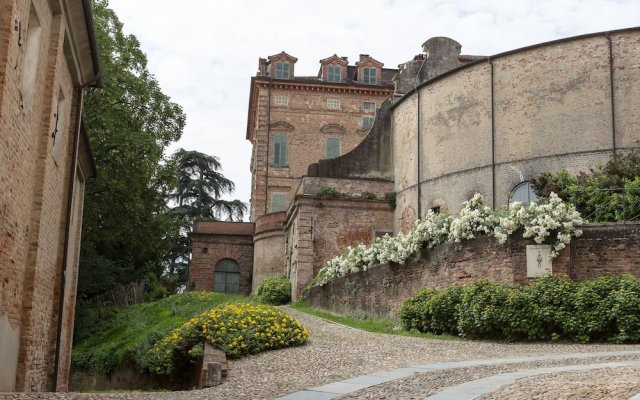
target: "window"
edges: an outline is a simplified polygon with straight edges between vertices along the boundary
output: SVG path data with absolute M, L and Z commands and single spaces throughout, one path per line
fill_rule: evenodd
M 214 292 L 227 293 L 239 293 L 239 285 L 240 277 L 239 266 L 236 261 L 229 259 L 222 259 L 216 265 L 214 271 Z
M 341 103 L 339 99 L 327 99 L 327 108 L 330 109 L 340 109 L 341 105 Z
M 439 206 L 434 206 L 436 207 L 432 207 L 431 210 L 434 214 L 440 214 L 441 210 L 441 207 Z
M 341 146 L 340 139 L 338 138 L 327 138 L 325 142 L 325 159 L 330 159 L 335 158 L 341 155 Z
M 287 96 L 275 96 L 274 101 L 274 105 L 277 106 L 288 106 L 289 102 L 289 97 Z
M 373 116 L 363 116 L 362 119 L 362 128 L 364 129 L 368 129 L 372 127 L 374 123 L 375 119 L 375 117 Z
M 274 134 L 273 161 L 273 166 L 288 166 L 288 136 L 281 134 Z
M 22 103 L 24 107 L 30 107 L 36 87 L 37 67 L 38 67 L 41 41 L 41 25 L 33 4 L 31 4 L 28 23 L 26 42 L 26 47 L 23 60 L 23 68 L 21 86 Z
M 367 112 L 375 112 L 376 110 L 376 104 L 373 102 L 363 102 L 362 106 L 364 111 Z
M 509 198 L 509 203 L 519 202 L 524 203 L 537 202 L 539 198 L 534 192 L 531 183 L 527 181 L 520 183 L 513 189 Z
M 363 82 L 366 84 L 376 84 L 376 69 L 374 68 L 369 67 L 363 69 L 363 74 L 364 74 L 363 78 Z
M 342 68 L 338 65 L 329 65 L 327 68 L 327 81 L 332 82 L 342 82 Z
M 285 62 L 277 62 L 276 64 L 276 68 L 275 77 L 278 79 L 289 79 L 290 77 L 290 64 Z
M 275 212 L 286 211 L 288 204 L 287 193 L 279 192 L 273 192 L 271 198 L 271 212 Z

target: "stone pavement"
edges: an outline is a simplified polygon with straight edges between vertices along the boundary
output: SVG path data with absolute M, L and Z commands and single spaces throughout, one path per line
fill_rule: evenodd
M 585 360 L 596 358 L 626 356 L 640 356 L 640 351 L 621 352 L 603 352 L 525 357 L 462 361 L 458 362 L 445 362 L 413 366 L 368 374 L 299 391 L 279 398 L 283 400 L 326 400 L 338 398 L 361 390 L 418 374 L 452 369 L 538 362 L 573 360 Z M 513 384 L 522 379 L 538 375 L 564 372 L 635 366 L 640 366 L 640 359 L 615 362 L 591 364 L 571 365 L 524 370 L 494 375 L 449 387 L 435 394 L 424 398 L 430 400 L 472 400 L 495 391 L 506 385 Z M 639 395 L 633 397 L 633 400 L 640 399 Z M 640 375 L 637 382 L 640 386 Z
M 627 400 L 640 392 L 640 366 L 634 363 L 640 361 L 640 345 L 552 343 L 512 343 L 481 341 L 429 339 L 365 332 L 326 321 L 283 306 L 284 311 L 298 319 L 310 332 L 310 342 L 304 346 L 265 352 L 229 362 L 229 375 L 222 385 L 206 389 L 178 392 L 45 393 L 0 393 L 0 399 L 20 400 L 43 399 L 68 400 L 142 400 L 161 399 L 174 400 L 273 399 L 280 398 L 317 399 L 340 398 L 345 400 L 358 399 L 423 399 L 458 386 L 497 375 L 548 368 L 587 365 L 598 365 L 597 369 L 567 370 L 523 377 L 510 384 L 513 375 L 503 378 L 503 385 L 479 398 L 483 400 L 505 399 L 602 399 Z

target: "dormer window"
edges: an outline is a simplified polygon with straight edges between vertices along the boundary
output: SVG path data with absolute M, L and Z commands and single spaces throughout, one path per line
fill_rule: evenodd
M 290 79 L 290 64 L 286 62 L 276 62 L 275 71 L 275 78 L 280 79 Z
M 368 84 L 376 84 L 376 68 L 369 67 L 365 67 L 364 69 L 363 67 L 363 83 Z
M 327 81 L 330 82 L 338 82 L 338 83 L 342 81 L 342 70 L 341 66 L 337 65 L 329 65 L 327 68 Z

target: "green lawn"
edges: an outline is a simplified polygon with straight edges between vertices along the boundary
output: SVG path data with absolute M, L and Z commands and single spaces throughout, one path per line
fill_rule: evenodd
M 232 302 L 259 303 L 258 298 L 207 292 L 189 292 L 182 294 L 174 295 L 158 301 L 139 304 L 126 309 L 117 311 L 113 317 L 99 321 L 94 325 L 90 327 L 92 334 L 74 345 L 72 356 L 73 369 L 92 371 L 108 374 L 122 367 L 131 366 L 141 371 L 144 366 L 139 363 L 142 357 L 154 342 L 193 317 L 206 311 L 220 304 Z
M 418 337 L 430 339 L 439 339 L 454 340 L 458 338 L 448 335 L 436 335 L 404 330 L 399 320 L 363 318 L 337 315 L 323 310 L 312 308 L 304 301 L 300 301 L 290 306 L 299 311 L 325 319 L 334 322 L 354 328 L 370 332 L 390 334 L 404 336 Z

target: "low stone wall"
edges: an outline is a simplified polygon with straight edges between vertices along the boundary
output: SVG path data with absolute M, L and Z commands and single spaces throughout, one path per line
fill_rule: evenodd
M 380 317 L 395 317 L 403 302 L 419 290 L 426 287 L 439 288 L 465 284 L 481 278 L 487 278 L 497 282 L 526 284 L 531 280 L 526 274 L 526 245 L 536 243 L 527 239 L 511 239 L 502 246 L 488 236 L 461 243 L 448 243 L 423 252 L 421 259 L 404 265 L 394 264 L 382 264 L 365 271 L 352 274 L 335 280 L 321 287 L 312 287 L 309 292 L 309 302 L 311 306 L 342 314 L 366 315 Z M 576 239 L 553 260 L 553 273 L 570 277 L 577 280 L 589 279 L 606 274 L 630 273 L 640 277 L 640 223 L 626 224 L 593 224 L 583 227 L 584 234 Z

